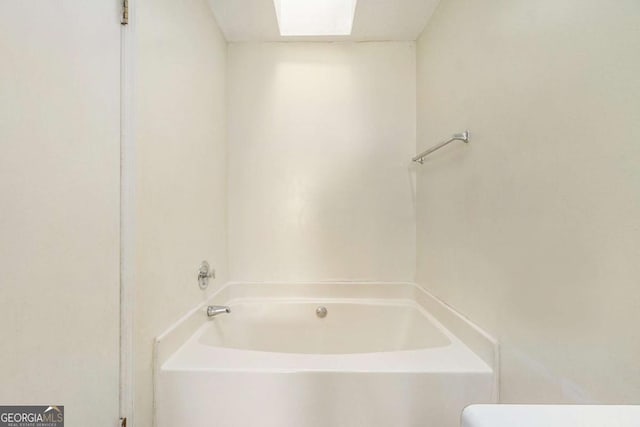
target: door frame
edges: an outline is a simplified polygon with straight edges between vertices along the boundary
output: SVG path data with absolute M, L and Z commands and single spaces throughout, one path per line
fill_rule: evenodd
M 134 426 L 135 367 L 134 338 L 135 278 L 135 176 L 136 153 L 135 148 L 135 104 L 134 100 L 135 88 L 136 44 L 136 0 L 128 0 L 128 24 L 121 24 L 120 105 L 120 253 L 120 361 L 119 413 L 121 425 Z M 121 8 L 124 0 L 118 0 L 119 7 Z M 121 422 L 126 419 L 126 424 Z

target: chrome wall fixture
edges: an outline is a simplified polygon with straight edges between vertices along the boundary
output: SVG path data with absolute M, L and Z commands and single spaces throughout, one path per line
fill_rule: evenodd
M 434 152 L 454 141 L 461 141 L 465 143 L 469 143 L 469 132 L 468 130 L 461 133 L 454 134 L 451 138 L 428 149 L 419 154 L 412 158 L 412 161 L 418 163 L 423 164 L 425 157 Z
M 212 269 L 207 261 L 202 261 L 201 265 L 198 272 L 198 282 L 200 289 L 205 289 L 208 287 L 208 283 L 210 278 L 215 278 L 215 269 Z
M 231 311 L 230 307 L 226 306 L 225 306 L 212 305 L 207 307 L 207 316 L 210 318 L 214 317 L 218 315 L 226 313 L 230 313 Z

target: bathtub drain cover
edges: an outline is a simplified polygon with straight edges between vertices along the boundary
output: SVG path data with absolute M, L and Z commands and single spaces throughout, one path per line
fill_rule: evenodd
M 320 306 L 316 308 L 316 313 L 317 317 L 322 318 L 326 317 L 327 313 L 327 311 L 326 307 L 322 306 Z

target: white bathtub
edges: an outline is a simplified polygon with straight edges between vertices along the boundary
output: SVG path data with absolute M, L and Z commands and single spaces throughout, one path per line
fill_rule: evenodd
M 232 312 L 232 316 L 219 316 L 203 327 L 198 342 L 205 345 L 245 350 L 284 353 L 321 354 L 347 354 L 404 351 L 447 346 L 450 342 L 446 335 L 430 320 L 428 314 L 417 305 L 406 301 L 388 302 L 383 301 L 316 299 L 312 301 L 291 299 L 283 300 L 260 299 L 256 300 L 240 300 L 228 302 Z M 314 311 L 319 307 L 327 309 L 327 317 L 319 318 Z
M 297 427 L 334 426 L 430 426 L 439 427 L 458 426 L 461 411 L 467 404 L 496 402 L 495 342 L 413 284 L 229 284 L 208 303 L 230 305 L 232 312 L 207 320 L 203 306 L 195 310 L 156 342 L 156 423 L 157 427 L 190 426 L 293 426 Z M 430 311 L 438 311 L 457 333 L 467 339 L 467 344 L 436 320 Z M 327 308 L 327 317 L 319 318 L 315 311 L 320 305 Z

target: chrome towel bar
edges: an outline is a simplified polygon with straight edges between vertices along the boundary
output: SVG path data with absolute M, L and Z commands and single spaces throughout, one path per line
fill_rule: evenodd
M 463 131 L 465 132 L 455 134 L 449 139 L 430 148 L 426 150 L 412 158 L 412 161 L 418 163 L 423 164 L 425 157 L 452 142 L 457 140 L 465 143 L 469 143 L 469 131 Z

